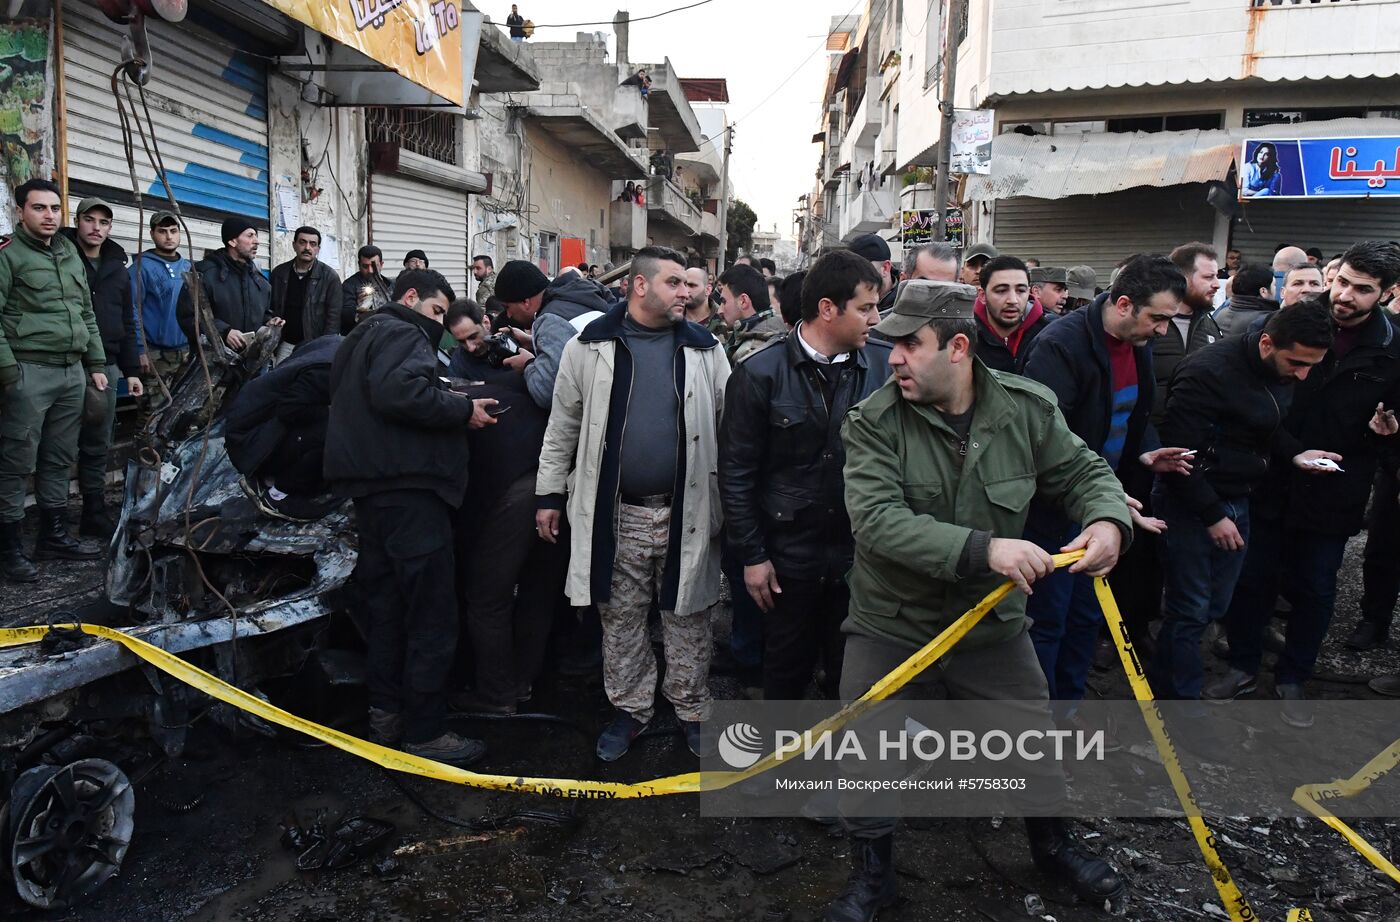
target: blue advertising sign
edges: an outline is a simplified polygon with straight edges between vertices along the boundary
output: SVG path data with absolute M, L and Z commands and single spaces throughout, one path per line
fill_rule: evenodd
M 1353 197 L 1400 195 L 1400 136 L 1379 136 L 1356 138 L 1318 138 L 1279 140 L 1253 139 L 1243 142 L 1239 165 L 1239 197 L 1241 201 L 1260 198 Z

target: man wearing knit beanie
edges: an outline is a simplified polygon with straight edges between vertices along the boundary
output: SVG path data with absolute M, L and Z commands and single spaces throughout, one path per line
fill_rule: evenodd
M 534 345 L 530 332 L 550 280 L 531 261 L 513 260 L 504 264 L 497 273 L 494 298 L 502 304 L 502 310 L 491 318 L 492 333 L 510 329 L 518 344 L 526 350 Z M 523 351 L 505 362 L 506 366 L 522 371 L 534 356 L 530 352 Z
M 221 233 L 224 249 L 195 264 L 205 299 L 212 311 L 215 330 L 199 330 L 206 342 L 212 344 L 216 339 L 235 351 L 242 351 L 260 326 L 282 326 L 283 320 L 272 313 L 270 284 L 254 264 L 259 241 L 256 227 L 247 217 L 231 216 L 222 222 Z M 191 344 L 196 343 L 196 319 L 193 295 L 187 283 L 180 294 L 177 306 L 177 321 Z

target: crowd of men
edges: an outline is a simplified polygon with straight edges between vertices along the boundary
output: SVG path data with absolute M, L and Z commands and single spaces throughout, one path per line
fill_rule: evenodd
M 392 281 L 375 246 L 359 250 L 359 272 L 343 281 L 319 259 L 320 233 L 308 226 L 293 233 L 294 258 L 262 274 L 254 225 L 235 216 L 222 224 L 223 247 L 196 264 L 198 291 L 185 282 L 178 216 L 156 212 L 138 265 L 111 240 L 113 208 L 86 198 L 65 230 L 57 187 L 37 179 L 18 187 L 18 231 L 1 249 L 0 575 L 13 582 L 39 578 L 20 541 L 26 481 L 32 474 L 41 523 L 33 558 L 90 559 L 113 530 L 102 497 L 117 382 L 154 402 L 195 347 L 240 353 L 265 329 L 281 341 L 270 368 L 244 385 L 225 413 L 227 448 L 250 496 L 268 515 L 311 519 L 349 498 L 359 531 L 358 594 L 368 623 L 370 734 L 376 741 L 459 766 L 482 760 L 486 746 L 446 728 L 449 711 L 511 715 L 549 670 L 599 673 L 615 714 L 597 737 L 597 757 L 615 762 L 656 718 L 658 683 L 695 755 L 711 753 L 711 612 L 730 583 L 733 627 L 725 656 L 764 699 L 856 698 L 1005 579 L 1019 588 L 959 644 L 957 656 L 899 693 L 1020 702 L 1012 717 L 1028 727 L 1075 725 L 1103 627 L 1091 580 L 1110 574 L 1158 697 L 1223 702 L 1258 690 L 1264 650 L 1277 652 L 1272 684 L 1285 723 L 1311 724 L 1305 691 L 1333 615 L 1345 542 L 1368 526 L 1361 619 L 1346 642 L 1359 651 L 1385 644 L 1400 587 L 1400 342 L 1391 310 L 1400 280 L 1400 244 L 1363 240 L 1332 259 L 1284 246 L 1266 268 L 1198 242 L 1123 259 L 1102 288 L 1090 266 L 1050 267 L 977 243 L 960 252 L 939 242 L 909 248 L 896 266 L 887 240 L 868 234 L 782 279 L 771 261 L 742 257 L 719 274 L 667 247 L 645 247 L 610 288 L 585 264 L 549 277 L 531 261 L 472 259 L 473 300 L 411 250 Z M 1034 860 L 1099 903 L 1122 892 L 1122 877 L 1075 840 L 1063 820 L 1064 780 L 1050 764 L 1025 811 Z M 855 802 L 842 804 L 856 866 L 826 918 L 865 921 L 895 899 L 894 820 L 863 817 Z M 69 475 L 76 462 L 84 501 L 78 538 L 65 523 Z M 1207 682 L 1203 645 L 1228 658 L 1228 673 Z M 1082 560 L 1056 571 L 1051 555 L 1074 550 Z M 1380 677 L 1373 688 L 1400 695 L 1400 678 Z M 650 641 L 654 620 L 663 642 L 664 671 Z

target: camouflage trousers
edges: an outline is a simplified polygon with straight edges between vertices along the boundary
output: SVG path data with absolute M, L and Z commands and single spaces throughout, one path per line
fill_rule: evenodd
M 666 561 L 671 513 L 669 506 L 656 508 L 620 504 L 617 519 L 617 546 L 611 583 L 611 599 L 597 604 L 603 628 L 604 686 L 612 705 L 646 723 L 652 718 L 658 669 L 648 630 L 648 616 L 653 596 L 659 593 Z M 712 635 L 708 611 L 681 614 L 663 609 L 661 619 L 666 666 L 662 690 L 681 720 L 698 721 L 710 718 L 713 703 L 707 684 L 712 645 Z

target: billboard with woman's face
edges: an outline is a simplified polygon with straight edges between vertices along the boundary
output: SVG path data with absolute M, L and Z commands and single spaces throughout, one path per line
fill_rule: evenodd
M 1278 140 L 1253 139 L 1243 142 L 1239 163 L 1239 196 L 1241 200 L 1265 198 L 1344 197 L 1367 197 L 1400 194 L 1400 136 L 1378 136 L 1361 138 L 1317 138 Z

